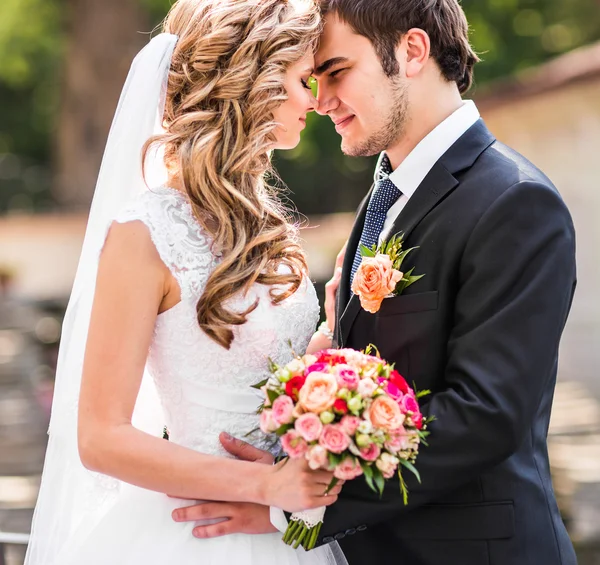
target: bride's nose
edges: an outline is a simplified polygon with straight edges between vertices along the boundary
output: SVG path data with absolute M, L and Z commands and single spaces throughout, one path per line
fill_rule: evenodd
M 309 95 L 309 104 L 308 111 L 318 111 L 319 103 L 316 97 L 311 93 Z

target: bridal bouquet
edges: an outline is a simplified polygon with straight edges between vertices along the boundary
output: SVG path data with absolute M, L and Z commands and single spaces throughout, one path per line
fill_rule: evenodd
M 420 445 L 427 438 L 426 421 L 421 414 L 417 399 L 428 392 L 416 393 L 394 367 L 378 357 L 371 355 L 369 347 L 365 353 L 350 349 L 326 350 L 316 355 L 306 355 L 293 360 L 285 366 L 271 365 L 271 377 L 255 386 L 263 391 L 265 399 L 260 409 L 260 428 L 265 433 L 279 436 L 284 452 L 291 458 L 306 458 L 311 469 L 325 469 L 333 472 L 334 478 L 329 490 L 340 480 L 352 480 L 362 475 L 370 488 L 381 496 L 386 480 L 397 474 L 405 505 L 408 493 L 402 474 L 403 467 L 412 472 L 420 480 L 418 472 L 414 465 Z M 325 512 L 324 507 L 293 514 L 283 539 L 287 544 L 312 549 L 316 543 Z

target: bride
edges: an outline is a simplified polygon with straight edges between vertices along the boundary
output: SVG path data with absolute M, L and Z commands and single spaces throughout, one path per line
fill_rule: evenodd
M 221 431 L 240 437 L 256 428 L 259 398 L 250 386 L 266 377 L 269 358 L 284 364 L 296 353 L 330 346 L 326 332 L 313 334 L 320 310 L 295 230 L 264 180 L 270 169 L 270 151 L 296 147 L 307 115 L 317 104 L 307 83 L 320 30 L 320 13 L 310 0 L 179 0 L 172 8 L 161 33 L 134 60 L 112 126 L 95 193 L 80 262 L 63 329 L 48 450 L 26 563 L 30 565 L 158 564 L 318 564 L 345 561 L 335 545 L 307 552 L 284 545 L 279 532 L 254 536 L 241 534 L 201 540 L 192 537 L 196 523 L 174 522 L 171 512 L 193 500 L 237 501 L 297 511 L 335 503 L 341 485 L 325 495 L 332 473 L 310 471 L 304 462 L 294 461 L 272 466 L 231 459 L 217 439 Z M 159 436 L 164 423 L 169 428 L 169 442 Z M 266 448 L 266 438 L 256 438 L 255 445 Z

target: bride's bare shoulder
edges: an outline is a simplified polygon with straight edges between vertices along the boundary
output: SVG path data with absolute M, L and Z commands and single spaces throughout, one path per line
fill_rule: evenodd
M 98 276 L 99 283 L 105 283 L 101 286 L 112 286 L 116 290 L 139 289 L 145 288 L 160 289 L 160 297 L 162 297 L 165 284 L 170 275 L 159 254 L 153 242 L 148 226 L 140 219 L 123 222 L 112 221 L 100 257 Z

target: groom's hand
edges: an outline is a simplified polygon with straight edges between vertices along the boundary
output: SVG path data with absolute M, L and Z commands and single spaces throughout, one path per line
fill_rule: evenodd
M 209 502 L 192 506 L 178 509 L 173 512 L 173 519 L 178 522 L 218 519 L 225 520 L 215 524 L 197 526 L 193 530 L 194 537 L 202 539 L 219 537 L 236 533 L 255 534 L 273 533 L 279 531 L 270 523 L 270 511 L 269 507 L 251 503 Z
M 338 253 L 335 264 L 335 270 L 332 278 L 325 286 L 325 309 L 326 319 L 329 325 L 329 329 L 333 331 L 333 326 L 335 318 L 335 309 L 337 293 L 341 279 L 342 268 L 346 252 L 347 242 L 346 242 L 340 252 Z
M 235 438 L 224 432 L 219 435 L 219 438 L 221 443 L 227 452 L 242 460 L 273 465 L 274 459 L 272 454 L 267 451 L 261 450 L 239 439 Z
M 212 538 L 237 533 L 254 534 L 271 533 L 279 531 L 270 523 L 270 511 L 269 507 L 251 503 L 227 502 L 208 502 L 192 506 L 178 509 L 173 512 L 173 519 L 178 522 L 218 519 L 224 519 L 224 521 L 211 525 L 197 526 L 193 531 L 193 535 L 198 538 Z M 240 459 L 259 463 L 272 464 L 275 458 L 268 452 L 258 449 L 247 443 L 222 432 L 219 437 L 221 443 L 228 452 Z

